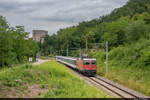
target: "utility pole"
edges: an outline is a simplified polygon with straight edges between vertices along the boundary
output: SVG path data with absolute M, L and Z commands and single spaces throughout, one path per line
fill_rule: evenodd
M 67 57 L 68 55 L 68 43 L 67 45 Z
M 88 38 L 86 36 L 86 54 L 88 51 Z
M 82 58 L 82 54 L 81 49 L 80 47 L 80 58 Z
M 106 74 L 108 71 L 108 41 L 106 41 Z
M 59 55 L 61 55 L 61 50 L 59 50 Z

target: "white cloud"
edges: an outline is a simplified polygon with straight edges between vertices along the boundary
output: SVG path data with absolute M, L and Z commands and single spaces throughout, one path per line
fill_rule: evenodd
M 32 32 L 33 29 L 43 29 L 48 30 L 50 34 L 57 32 L 60 28 L 64 28 L 70 26 L 75 25 L 80 22 L 82 21 L 89 20 L 96 18 L 99 18 L 99 16 L 104 15 L 111 12 L 114 8 L 116 8 L 120 7 L 125 4 L 128 0 L 0 0 L 0 15 L 2 15 L 6 17 L 9 23 L 13 26 L 20 25 L 24 25 L 26 30 L 27 31 Z

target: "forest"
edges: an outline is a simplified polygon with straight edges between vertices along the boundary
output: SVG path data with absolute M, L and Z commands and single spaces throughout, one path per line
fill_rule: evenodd
M 88 41 L 88 45 L 89 51 L 94 48 L 95 44 L 98 44 L 99 49 L 105 49 L 105 42 L 108 41 L 109 43 L 109 52 L 114 52 L 121 49 L 128 47 L 132 47 L 132 50 L 128 50 L 135 53 L 134 49 L 138 52 L 142 53 L 138 53 L 134 60 L 136 59 L 145 60 L 142 62 L 146 64 L 149 59 L 150 56 L 147 50 L 149 48 L 150 28 L 150 1 L 148 0 L 131 0 L 127 2 L 127 4 L 120 8 L 118 8 L 114 10 L 109 14 L 104 16 L 100 16 L 99 18 L 88 21 L 81 22 L 76 26 L 69 27 L 64 29 L 60 29 L 57 33 L 46 37 L 44 45 L 40 45 L 40 51 L 45 55 L 51 55 L 49 54 L 58 55 L 66 55 L 66 49 L 68 48 L 70 56 L 79 56 L 79 51 L 80 47 L 83 51 L 86 47 L 86 38 Z M 133 49 L 133 45 L 137 46 L 138 47 Z M 132 55 L 130 56 L 134 56 L 134 54 Z M 119 54 L 122 55 L 124 54 Z
M 79 52 L 80 48 L 83 52 L 86 48 L 86 39 L 88 42 L 88 51 L 91 56 L 91 50 L 95 48 L 95 43 L 98 48 L 97 52 L 101 52 L 103 55 L 105 48 L 105 42 L 108 41 L 109 45 L 109 55 L 113 60 L 118 59 L 123 61 L 127 58 L 126 62 L 130 65 L 137 60 L 138 63 L 134 65 L 138 66 L 145 65 L 145 66 L 149 65 L 150 55 L 149 48 L 150 48 L 149 44 L 150 32 L 150 0 L 129 0 L 127 4 L 120 8 L 114 9 L 110 14 L 102 16 L 96 19 L 89 21 L 85 21 L 81 22 L 76 26 L 68 27 L 64 29 L 60 29 L 57 33 L 51 35 L 47 35 L 43 44 L 38 44 L 33 41 L 28 37 L 29 33 L 25 32 L 23 26 L 10 27 L 8 23 L 5 18 L 1 16 L 0 19 L 0 58 L 1 56 L 0 62 L 0 66 L 9 66 L 16 63 L 25 62 L 28 60 L 28 57 L 33 56 L 35 59 L 36 52 L 40 51 L 42 55 L 47 56 L 62 55 L 67 56 L 67 47 L 69 52 L 69 56 L 79 56 Z M 114 56 L 116 52 L 119 55 Z M 106 57 L 101 57 L 104 58 Z
M 10 67 L 14 64 L 18 64 L 28 62 L 29 57 L 33 57 L 34 61 L 35 59 L 37 51 L 38 53 L 38 48 L 39 48 L 37 43 L 30 39 L 29 38 L 29 33 L 28 33 L 24 31 L 24 27 L 22 26 L 10 27 L 8 23 L 4 17 L 2 16 L 0 16 L 0 68 L 5 67 L 5 66 Z
M 57 33 L 46 37 L 44 45 L 40 45 L 40 50 L 42 54 L 48 56 L 60 55 L 67 56 L 67 48 L 68 50 L 68 56 L 79 57 L 80 55 L 80 49 L 82 52 L 86 51 L 86 41 L 88 41 L 88 56 L 96 58 L 97 62 L 97 74 L 107 78 L 125 86 L 145 94 L 146 95 L 150 96 L 150 58 L 150 0 L 129 0 L 123 7 L 115 9 L 109 14 L 105 15 L 93 20 L 80 22 L 77 26 L 68 27 L 64 29 L 60 29 Z M 105 44 L 108 40 L 108 72 L 106 72 L 106 65 L 105 63 L 106 59 Z
M 66 56 L 68 50 L 68 56 L 79 57 L 81 50 L 82 52 L 86 51 L 86 43 L 87 41 L 88 52 L 88 56 L 96 58 L 97 62 L 97 74 L 102 76 L 135 90 L 145 94 L 145 95 L 150 96 L 150 53 L 150 0 L 129 0 L 123 7 L 114 9 L 110 14 L 104 15 L 99 17 L 99 18 L 88 21 L 84 21 L 75 26 L 68 27 L 64 29 L 60 29 L 58 32 L 51 35 L 47 35 L 43 44 L 35 42 L 29 38 L 29 33 L 25 32 L 23 26 L 10 27 L 8 23 L 4 17 L 0 15 L 0 68 L 6 66 L 10 66 L 10 67 L 14 64 L 16 64 L 28 62 L 28 58 L 31 57 L 36 58 L 36 55 L 39 51 L 41 55 L 46 56 L 54 57 L 56 55 L 61 55 Z M 106 60 L 105 45 L 106 41 L 108 41 L 109 52 L 108 53 L 108 72 L 106 72 L 105 67 L 106 66 L 105 61 Z

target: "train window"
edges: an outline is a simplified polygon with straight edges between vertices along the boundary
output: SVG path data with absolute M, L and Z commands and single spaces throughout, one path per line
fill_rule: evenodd
M 84 64 L 85 65 L 89 65 L 91 63 L 89 61 L 85 61 Z
M 96 65 L 96 61 L 92 61 L 92 65 Z

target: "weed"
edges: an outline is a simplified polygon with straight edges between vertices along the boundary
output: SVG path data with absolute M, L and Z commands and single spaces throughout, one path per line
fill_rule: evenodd
M 148 40 L 144 40 L 137 42 L 137 43 L 125 46 L 121 46 L 116 48 L 113 48 L 109 53 L 109 60 L 108 73 L 106 73 L 106 66 L 104 62 L 105 62 L 105 51 L 90 52 L 92 53 L 88 54 L 97 59 L 97 67 L 98 65 L 97 74 L 106 77 L 109 79 L 119 83 L 130 88 L 143 93 L 144 94 L 148 96 L 150 96 L 150 62 L 150 55 L 149 50 L 150 46 L 149 45 L 150 41 Z
M 43 84 L 42 83 L 41 88 L 45 88 L 45 85 Z
M 31 69 L 32 67 L 33 66 L 29 63 L 25 64 L 25 66 L 26 69 Z
M 24 87 L 23 85 L 23 89 L 27 90 L 28 88 L 29 87 L 25 85 Z
M 2 82 L 0 82 L 0 90 L 2 87 Z
M 19 98 L 23 98 L 24 96 L 25 95 L 21 93 L 20 95 L 19 93 Z
M 41 93 L 39 91 L 38 96 L 41 96 Z
M 102 92 L 91 86 L 90 86 L 82 80 L 81 80 L 76 76 L 69 71 L 65 66 L 54 61 L 50 61 L 52 62 L 47 62 L 40 65 L 36 65 L 31 67 L 28 64 L 24 66 L 14 67 L 13 66 L 13 70 L 10 68 L 5 69 L 0 71 L 0 83 L 3 82 L 7 86 L 11 88 L 13 87 L 17 87 L 18 93 L 22 93 L 18 96 L 21 98 L 24 97 L 24 94 L 27 94 L 31 92 L 28 88 L 27 86 L 30 84 L 41 84 L 40 87 L 44 91 L 46 90 L 50 91 L 43 94 L 39 93 L 37 93 L 37 96 L 44 97 L 49 98 L 47 97 L 56 98 L 63 97 L 68 98 L 66 97 L 71 98 L 76 97 L 74 98 L 80 97 L 84 98 L 91 97 L 89 98 L 98 97 L 109 97 L 108 95 Z M 44 84 L 48 84 L 48 88 L 46 85 Z M 31 90 L 34 91 L 34 89 Z M 20 91 L 23 91 L 23 94 L 22 92 Z M 89 94 L 90 91 L 90 96 Z M 1 93 L 0 95 L 1 97 Z

